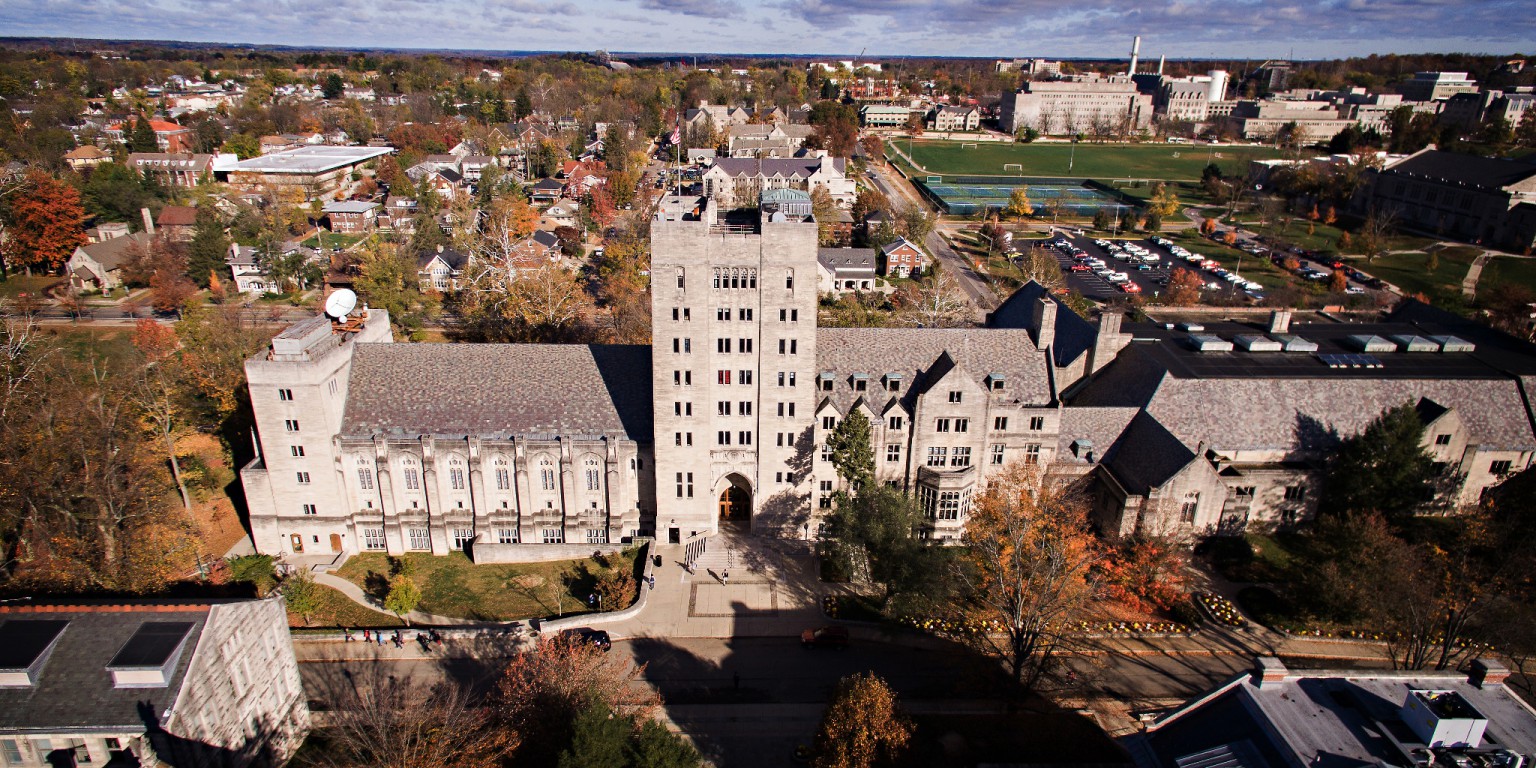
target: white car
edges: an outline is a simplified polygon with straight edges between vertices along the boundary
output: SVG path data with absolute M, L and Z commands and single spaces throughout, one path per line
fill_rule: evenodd
M 1121 272 L 1113 272 L 1104 279 L 1112 283 L 1122 283 L 1130 281 L 1127 273 Z

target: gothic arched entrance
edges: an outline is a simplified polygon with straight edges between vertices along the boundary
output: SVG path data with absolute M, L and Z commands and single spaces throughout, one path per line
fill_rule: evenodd
M 718 518 L 721 525 L 728 525 L 745 529 L 750 528 L 750 523 L 752 506 L 750 490 L 745 480 L 738 475 L 733 474 L 726 478 L 728 485 L 721 491 L 718 502 Z

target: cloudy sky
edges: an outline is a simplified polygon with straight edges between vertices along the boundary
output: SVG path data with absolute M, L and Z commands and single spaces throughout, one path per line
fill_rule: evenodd
M 1392 52 L 1536 53 L 1536 16 L 1527 0 L 386 0 L 6 0 L 0 4 L 0 35 L 147 39 L 326 46 L 581 51 L 595 50 L 766 53 L 824 53 L 894 55 L 1124 57 L 1133 34 L 1143 35 L 1143 57 L 1314 58 Z

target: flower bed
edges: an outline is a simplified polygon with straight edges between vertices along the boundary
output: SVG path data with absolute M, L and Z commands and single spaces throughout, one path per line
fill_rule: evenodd
M 1209 592 L 1197 594 L 1196 601 L 1217 622 L 1230 627 L 1240 628 L 1247 626 L 1248 622 L 1241 614 L 1232 602 L 1219 594 Z
M 899 625 L 927 632 L 959 636 L 1006 631 L 1006 625 L 996 620 L 962 619 L 902 615 L 889 620 L 881 616 L 857 596 L 827 595 L 822 598 L 822 610 L 829 618 L 848 620 L 893 621 Z M 1188 625 L 1173 621 L 1131 621 L 1098 620 L 1076 622 L 1068 627 L 1069 632 L 1100 635 L 1109 634 L 1137 635 L 1144 634 L 1186 634 L 1191 631 Z

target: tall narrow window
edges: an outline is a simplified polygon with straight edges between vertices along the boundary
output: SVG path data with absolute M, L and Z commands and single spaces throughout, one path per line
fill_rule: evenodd
M 357 471 L 359 482 L 360 490 L 370 491 L 374 489 L 374 475 L 372 469 L 359 467 Z

